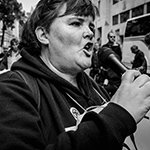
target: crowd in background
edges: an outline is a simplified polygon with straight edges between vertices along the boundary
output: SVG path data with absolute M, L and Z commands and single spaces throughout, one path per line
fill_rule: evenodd
M 13 38 L 10 40 L 10 44 L 8 48 L 6 48 L 0 47 L 0 73 L 2 73 L 6 71 L 10 70 L 11 67 L 14 62 L 18 60 L 21 56 L 20 57 L 20 52 L 18 48 L 19 40 L 17 38 Z
M 96 42 L 95 46 L 92 59 L 92 63 L 89 75 L 101 86 L 103 86 L 107 91 L 111 97 L 114 95 L 121 83 L 121 78 L 110 68 L 105 64 L 101 63 L 101 61 L 99 57 L 99 54 L 102 48 L 106 47 L 111 49 L 115 54 L 119 61 L 122 62 L 122 52 L 121 45 L 117 42 L 116 41 L 116 37 L 115 33 L 111 30 L 107 35 L 108 42 L 106 44 L 102 45 L 97 41 L 99 41 L 99 37 Z M 131 61 L 131 68 L 126 67 L 129 69 L 133 69 L 138 70 L 143 74 L 147 74 L 147 61 L 145 57 L 145 54 L 139 49 L 137 45 L 132 45 L 130 49 L 131 49 L 131 52 L 135 55 L 133 59 L 133 61 Z M 149 40 L 150 39 L 146 40 L 149 41 Z M 148 36 L 147 37 L 148 39 Z
M 100 62 L 99 57 L 100 47 L 107 47 L 114 52 L 118 60 L 122 61 L 122 55 L 120 46 L 115 40 L 115 34 L 111 31 L 108 35 L 108 42 L 104 45 L 99 45 L 99 39 L 98 39 L 93 52 L 95 29 L 94 21 L 99 14 L 95 5 L 89 0 L 63 0 L 59 1 L 51 0 L 40 0 L 23 27 L 21 38 L 18 47 L 18 41 L 12 39 L 10 43 L 10 47 L 6 52 L 2 54 L 2 71 L 8 71 L 0 75 L 0 138 L 0 150 L 7 150 L 17 149 L 32 150 L 39 149 L 44 150 L 60 149 L 71 150 L 94 150 L 98 149 L 105 150 L 122 150 L 125 139 L 136 131 L 137 125 L 146 115 L 150 109 L 150 77 L 142 74 L 138 71 L 134 70 L 127 70 L 121 80 L 111 69 Z M 92 66 L 90 74 L 96 81 L 96 82 L 83 71 Z M 3 63 L 5 56 L 7 63 Z M 98 63 L 95 65 L 90 63 Z

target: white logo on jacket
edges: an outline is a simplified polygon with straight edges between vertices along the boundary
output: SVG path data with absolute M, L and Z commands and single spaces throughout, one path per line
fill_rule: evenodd
M 82 120 L 82 119 L 86 113 L 91 112 L 91 111 L 97 113 L 97 114 L 100 113 L 101 110 L 108 105 L 109 102 L 105 103 L 104 105 L 98 106 L 92 106 L 86 109 L 84 113 L 83 114 L 79 114 L 81 113 L 74 107 L 71 107 L 70 110 L 71 114 L 72 114 L 76 121 L 76 125 L 74 126 L 69 127 L 65 128 L 66 133 L 68 131 L 76 131 L 78 127 L 78 126 Z

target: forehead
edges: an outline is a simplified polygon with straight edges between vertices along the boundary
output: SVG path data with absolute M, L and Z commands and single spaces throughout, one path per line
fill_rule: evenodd
M 136 50 L 138 48 L 136 46 L 132 46 L 131 48 L 132 50 Z
M 96 14 L 96 9 L 92 3 L 87 3 L 86 1 L 82 0 L 78 0 L 74 1 L 70 0 L 66 2 L 59 7 L 58 16 L 64 16 L 68 15 L 73 14 L 76 16 L 83 16 L 87 17 L 90 16 L 94 19 L 92 20 L 95 20 Z M 90 0 L 86 0 L 88 1 Z
M 81 16 L 74 13 L 70 14 L 68 14 L 66 13 L 67 5 L 65 4 L 60 8 L 58 18 L 65 17 L 66 19 L 66 16 L 69 20 L 76 19 L 87 21 L 88 20 L 92 22 L 94 22 L 94 20 L 92 16 L 91 15 L 87 16 Z
M 113 33 L 109 33 L 109 36 L 115 36 L 115 34 Z

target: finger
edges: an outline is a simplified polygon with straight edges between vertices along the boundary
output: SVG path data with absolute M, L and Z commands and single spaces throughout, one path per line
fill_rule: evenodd
M 136 78 L 142 74 L 138 71 L 134 70 L 128 70 L 123 74 L 122 78 L 122 82 L 131 83 L 136 79 L 134 78 Z
M 143 90 L 143 94 L 145 94 L 145 97 L 150 97 L 150 81 L 148 81 L 140 88 Z M 149 99 L 149 101 L 150 101 L 150 100 Z
M 144 74 L 141 75 L 134 80 L 134 84 L 138 85 L 137 86 L 137 87 L 141 87 L 146 83 L 149 81 L 150 81 L 150 77 L 148 75 Z

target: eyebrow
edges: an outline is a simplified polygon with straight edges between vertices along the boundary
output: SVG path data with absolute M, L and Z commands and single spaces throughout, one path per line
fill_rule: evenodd
M 81 16 L 74 16 L 68 19 L 71 20 L 76 19 L 82 22 L 86 21 L 85 20 L 85 18 Z M 95 26 L 93 22 L 90 22 L 90 25 L 91 23 L 94 27 Z
M 70 17 L 69 20 L 78 19 L 78 20 L 83 21 L 85 20 L 84 17 L 76 16 L 72 16 L 74 17 Z

